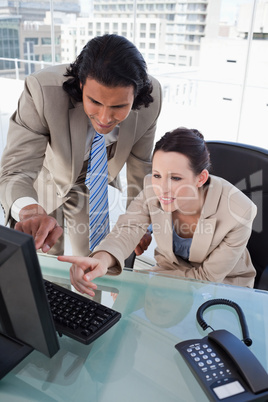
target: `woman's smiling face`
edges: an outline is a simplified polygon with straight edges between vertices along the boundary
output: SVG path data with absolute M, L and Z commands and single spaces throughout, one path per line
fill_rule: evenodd
M 198 203 L 198 188 L 201 187 L 201 174 L 196 176 L 191 168 L 188 157 L 178 152 L 166 152 L 159 150 L 154 153 L 152 164 L 152 181 L 153 189 L 164 211 L 169 212 L 178 211 L 183 214 L 195 214 Z

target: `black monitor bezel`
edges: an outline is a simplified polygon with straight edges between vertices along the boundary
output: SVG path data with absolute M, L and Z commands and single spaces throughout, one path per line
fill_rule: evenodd
M 18 349 L 17 363 L 23 359 L 23 354 L 28 355 L 32 349 L 38 350 L 51 358 L 59 349 L 59 343 L 50 308 L 47 298 L 42 274 L 33 238 L 32 236 L 18 231 L 14 229 L 0 225 L 0 245 L 2 245 L 0 255 L 0 267 L 8 263 L 9 259 L 17 252 L 19 252 L 23 262 L 22 272 L 27 276 L 32 293 L 32 297 L 40 320 L 38 324 L 42 339 L 39 346 L 39 340 L 32 342 L 28 342 L 24 339 L 20 339 L 18 335 L 14 336 L 10 323 L 12 323 L 12 313 L 6 308 L 5 316 L 7 321 L 9 321 L 7 315 L 10 315 L 10 321 L 3 331 L 0 334 L 0 342 L 7 342 L 8 337 L 11 343 L 14 342 L 14 348 Z M 6 366 L 10 366 L 10 362 L 8 362 L 8 356 L 5 356 L 5 360 L 2 356 L 1 367 L 5 371 L 4 365 L 2 365 L 3 361 L 6 362 Z M 11 368 L 13 368 L 17 357 L 13 353 Z M 17 348 L 16 343 L 21 345 L 25 344 L 25 348 Z M 24 295 L 22 290 L 22 294 L 18 296 L 18 300 Z M 4 272 L 9 272 L 6 268 Z

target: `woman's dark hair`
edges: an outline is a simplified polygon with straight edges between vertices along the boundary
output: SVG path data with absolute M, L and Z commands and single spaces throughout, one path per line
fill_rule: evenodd
M 189 129 L 182 127 L 180 127 L 172 131 L 166 133 L 160 140 L 156 142 L 153 155 L 156 151 L 161 150 L 165 152 L 177 152 L 187 156 L 190 162 L 190 167 L 195 174 L 196 175 L 200 174 L 204 169 L 209 170 L 211 165 L 209 152 L 203 136 L 198 130 L 194 129 Z
M 153 87 L 147 73 L 147 68 L 146 63 L 138 49 L 128 40 L 124 37 L 113 34 L 106 34 L 106 35 L 95 37 L 86 44 L 81 52 L 76 59 L 67 70 L 65 76 L 70 77 L 63 85 L 64 90 L 77 101 L 82 101 L 82 92 L 80 88 L 80 83 L 84 86 L 87 78 L 93 79 L 101 84 L 109 87 L 126 86 L 134 86 L 134 101 L 132 109 L 138 109 L 142 106 L 148 107 L 153 100 L 151 94 Z

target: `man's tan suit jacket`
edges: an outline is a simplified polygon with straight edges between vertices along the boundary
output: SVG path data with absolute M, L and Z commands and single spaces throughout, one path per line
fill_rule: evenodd
M 11 116 L 6 148 L 1 159 L 0 196 L 6 219 L 8 221 L 12 204 L 17 198 L 28 196 L 38 200 L 49 214 L 64 202 L 65 198 L 75 182 L 81 170 L 84 161 L 86 138 L 89 120 L 84 111 L 82 102 L 76 102 L 63 90 L 62 85 L 65 79 L 66 65 L 60 65 L 47 68 L 27 77 L 25 81 L 25 88 L 19 100 L 17 111 Z M 159 82 L 151 76 L 153 84 L 153 94 L 154 102 L 147 108 L 143 107 L 139 110 L 130 112 L 129 116 L 120 125 L 117 143 L 112 144 L 108 152 L 108 161 L 109 183 L 120 189 L 120 182 L 117 176 L 126 162 L 127 164 L 128 197 L 131 199 L 142 190 L 144 176 L 151 172 L 151 155 L 153 147 L 157 119 L 161 109 L 161 88 Z

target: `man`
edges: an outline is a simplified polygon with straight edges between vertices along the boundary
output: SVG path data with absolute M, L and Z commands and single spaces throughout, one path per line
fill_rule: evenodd
M 161 109 L 161 89 L 158 81 L 147 75 L 146 64 L 138 49 L 125 38 L 117 35 L 106 35 L 91 39 L 71 66 L 64 65 L 49 67 L 27 77 L 24 90 L 19 100 L 17 111 L 12 115 L 6 145 L 1 162 L 0 192 L 6 223 L 10 220 L 16 229 L 33 235 L 37 249 L 55 254 L 63 254 L 63 226 L 65 217 L 74 255 L 88 255 L 90 250 L 88 227 L 89 201 L 89 191 L 85 183 L 89 163 L 91 146 L 96 133 L 104 135 L 108 161 L 108 183 L 120 189 L 119 173 L 126 162 L 127 167 L 128 203 L 142 190 L 144 176 L 151 171 L 151 154 L 153 146 L 157 120 Z M 148 246 L 142 242 L 140 252 Z

